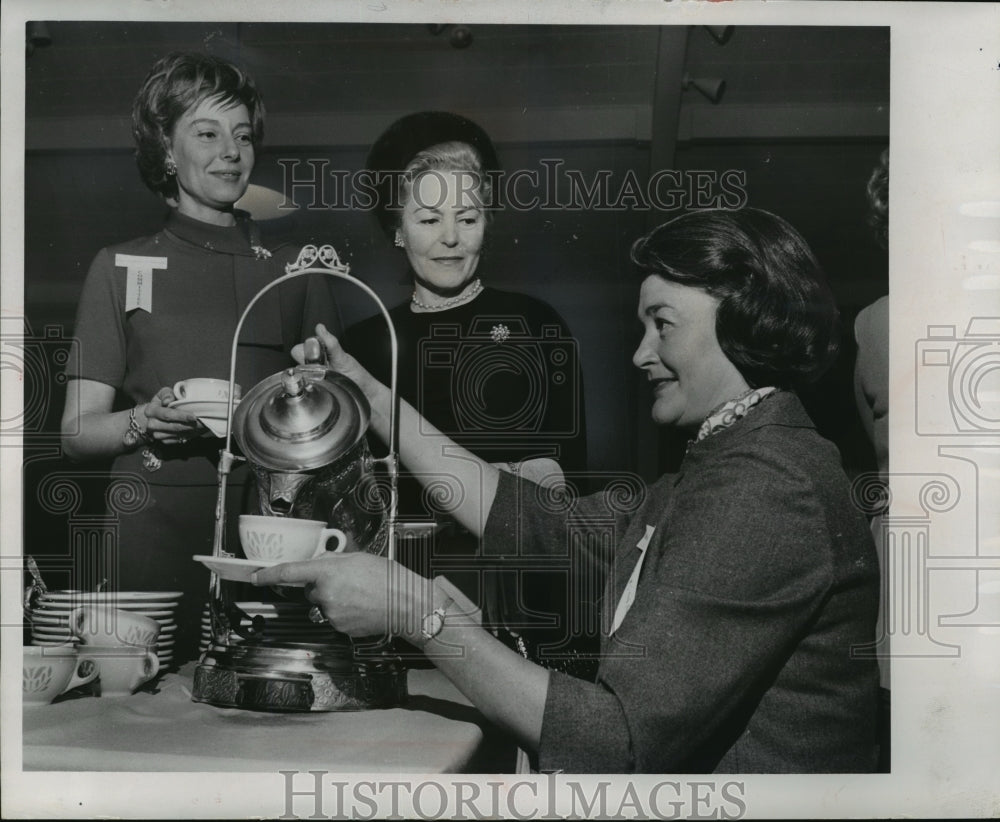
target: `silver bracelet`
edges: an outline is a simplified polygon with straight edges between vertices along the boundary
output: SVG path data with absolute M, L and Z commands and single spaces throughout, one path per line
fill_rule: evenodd
M 137 405 L 130 410 L 128 427 L 123 437 L 124 444 L 130 449 L 134 448 L 141 442 L 145 442 L 149 446 L 142 451 L 142 463 L 145 470 L 152 472 L 157 471 L 162 465 L 162 460 L 157 452 L 154 439 L 147 431 L 141 428 L 136 418 Z
M 136 419 L 136 413 L 137 407 L 133 407 L 129 412 L 128 427 L 123 437 L 124 444 L 129 448 L 133 448 L 143 441 L 149 442 L 147 432 L 140 427 Z

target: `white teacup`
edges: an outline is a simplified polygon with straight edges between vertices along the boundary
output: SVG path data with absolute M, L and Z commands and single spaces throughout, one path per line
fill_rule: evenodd
M 76 608 L 69 616 L 69 626 L 72 634 L 79 637 L 84 644 L 91 645 L 109 646 L 118 645 L 149 647 L 155 645 L 162 625 L 156 620 L 140 614 L 107 606 L 96 605 Z
M 177 400 L 184 402 L 208 402 L 227 401 L 229 397 L 229 381 L 211 378 L 190 378 L 176 382 L 172 389 Z M 239 385 L 234 385 L 234 394 L 236 399 L 240 399 L 242 392 Z
M 152 679 L 159 672 L 159 658 L 154 650 L 136 646 L 106 645 L 84 645 L 79 650 L 80 657 L 94 662 L 99 672 L 101 697 L 129 695 L 142 685 Z
M 322 521 L 260 515 L 241 515 L 239 519 L 239 536 L 246 558 L 254 560 L 285 562 L 309 560 L 325 552 L 328 538 L 337 538 L 338 544 L 333 553 L 342 552 L 347 543 L 346 535 L 339 529 L 326 527 L 326 523 Z
M 47 705 L 63 693 L 92 681 L 98 676 L 97 666 L 90 660 L 83 658 L 74 646 L 38 647 L 32 646 L 23 648 L 23 674 L 22 687 L 23 701 L 25 705 Z

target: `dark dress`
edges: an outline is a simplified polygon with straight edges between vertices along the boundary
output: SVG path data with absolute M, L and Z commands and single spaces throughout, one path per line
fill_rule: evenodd
M 115 408 L 127 408 L 149 401 L 159 389 L 191 376 L 228 379 L 232 338 L 240 314 L 259 289 L 285 272 L 285 264 L 296 259 L 298 247 L 278 246 L 267 249 L 272 256 L 258 255 L 250 243 L 257 231 L 243 212 L 235 227 L 218 227 L 172 212 L 162 232 L 101 250 L 93 261 L 82 291 L 76 322 L 79 359 L 71 358 L 67 375 L 104 383 L 116 388 Z M 201 614 L 208 595 L 209 571 L 190 557 L 212 552 L 217 484 L 216 468 L 222 441 L 207 435 L 178 446 L 162 447 L 163 467 L 152 473 L 142 467 L 142 448 L 114 458 L 111 477 L 116 493 L 108 496 L 109 513 L 117 518 L 117 541 L 104 573 L 112 590 L 177 590 L 185 593 L 179 608 L 175 659 L 180 662 L 197 654 Z M 241 332 L 235 381 L 247 392 L 260 380 L 294 364 L 288 352 L 320 321 L 339 326 L 339 316 L 327 278 L 309 276 L 280 285 L 254 306 Z M 161 258 L 166 268 L 153 268 L 150 312 L 140 307 L 126 312 L 127 273 L 119 255 Z M 228 549 L 239 554 L 235 523 L 249 492 L 248 470 L 239 466 L 231 477 L 228 497 Z
M 439 312 L 413 312 L 408 301 L 390 310 L 399 345 L 398 376 L 399 396 L 412 404 L 424 418 L 456 442 L 488 462 L 507 463 L 545 457 L 558 461 L 570 484 L 583 485 L 586 466 L 586 430 L 582 379 L 577 344 L 560 315 L 548 304 L 530 296 L 487 287 L 471 302 Z M 425 575 L 445 574 L 481 604 L 488 622 L 512 630 L 514 635 L 502 632 L 501 637 L 535 660 L 582 674 L 596 667 L 580 659 L 596 650 L 596 624 L 586 605 L 570 604 L 570 581 L 563 568 L 522 567 L 514 561 L 489 566 L 479 554 L 478 541 L 448 519 L 431 546 L 404 543 L 399 560 Z M 387 386 L 390 378 L 390 343 L 384 320 L 380 314 L 354 325 L 344 334 L 344 349 Z M 401 470 L 400 487 L 400 520 L 434 519 L 418 480 Z

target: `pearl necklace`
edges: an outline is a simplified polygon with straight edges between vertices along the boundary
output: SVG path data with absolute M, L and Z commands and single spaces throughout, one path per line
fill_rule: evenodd
M 417 297 L 415 291 L 411 299 L 412 305 L 425 311 L 435 312 L 445 310 L 452 307 L 466 303 L 472 300 L 484 289 L 480 279 L 477 278 L 472 284 L 468 291 L 455 297 L 447 299 L 441 303 L 432 305 L 421 302 Z

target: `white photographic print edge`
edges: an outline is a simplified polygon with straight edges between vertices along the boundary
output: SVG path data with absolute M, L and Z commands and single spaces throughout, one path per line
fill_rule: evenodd
M 84 4 L 53 0 L 7 0 L 2 25 L 2 232 L 0 242 L 2 317 L 25 316 L 25 105 L 25 62 L 22 47 L 27 20 L 92 20 L 155 23 L 226 21 L 345 23 L 500 24 L 684 26 L 884 26 L 890 29 L 890 120 L 893 208 L 889 243 L 891 443 L 893 513 L 897 539 L 921 544 L 892 583 L 912 605 L 912 623 L 900 634 L 893 658 L 892 773 L 811 775 L 441 775 L 303 773 L 54 771 L 22 771 L 22 719 L 18 670 L 21 658 L 24 498 L 21 447 L 15 436 L 0 441 L 0 584 L 2 588 L 2 801 L 4 818 L 309 818 L 448 817 L 575 818 L 602 813 L 613 818 L 733 818 L 994 817 L 1000 809 L 1000 526 L 996 513 L 1000 421 L 956 410 L 954 363 L 970 349 L 984 353 L 967 380 L 985 379 L 986 391 L 999 391 L 996 330 L 1000 316 L 1000 262 L 996 234 L 974 236 L 976 214 L 993 208 L 992 232 L 1000 223 L 1000 8 L 990 3 L 636 0 L 540 3 L 523 0 L 493 4 L 484 0 L 272 3 L 261 0 L 107 0 Z M 22 374 L 5 362 L 0 377 L 0 422 L 19 419 L 25 403 Z M 268 100 L 269 116 L 280 115 L 281 100 Z

